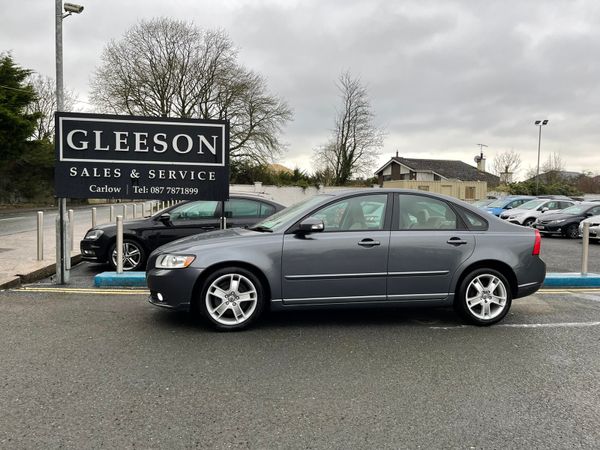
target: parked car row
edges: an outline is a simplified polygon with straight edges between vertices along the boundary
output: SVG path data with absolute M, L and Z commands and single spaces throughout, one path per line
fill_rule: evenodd
M 474 205 L 511 223 L 535 228 L 543 235 L 561 235 L 568 238 L 577 238 L 583 235 L 583 221 L 590 223 L 590 240 L 600 240 L 600 231 L 598 227 L 600 216 L 600 202 L 596 200 L 581 202 L 571 199 L 565 196 L 542 196 L 538 197 L 526 196 L 509 196 L 490 202 L 486 200 Z

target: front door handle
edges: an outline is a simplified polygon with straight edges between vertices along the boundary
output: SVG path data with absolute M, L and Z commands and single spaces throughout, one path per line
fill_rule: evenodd
M 455 246 L 464 245 L 468 243 L 468 242 L 458 237 L 453 237 L 448 240 L 447 239 L 447 244 L 453 245 Z
M 379 246 L 380 244 L 380 242 L 369 238 L 365 239 L 364 239 L 359 242 L 358 243 L 359 246 L 370 248 L 370 247 Z

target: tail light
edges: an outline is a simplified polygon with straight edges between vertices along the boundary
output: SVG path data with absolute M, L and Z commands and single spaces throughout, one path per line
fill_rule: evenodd
M 540 233 L 538 229 L 534 229 L 535 233 L 535 241 L 532 253 L 532 255 L 538 255 L 540 254 L 541 246 L 541 237 Z

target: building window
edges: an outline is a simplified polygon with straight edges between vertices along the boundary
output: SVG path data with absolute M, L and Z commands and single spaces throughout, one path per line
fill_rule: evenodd
M 465 199 L 470 200 L 474 200 L 476 197 L 476 188 L 474 187 L 465 187 Z
M 390 175 L 383 175 L 383 181 L 390 181 L 392 180 L 392 176 Z
M 418 185 L 418 190 L 425 191 L 429 191 L 429 186 L 425 185 L 420 185 L 419 187 Z
M 435 174 L 434 173 L 434 178 L 433 176 L 434 181 L 441 181 L 441 177 L 439 175 Z

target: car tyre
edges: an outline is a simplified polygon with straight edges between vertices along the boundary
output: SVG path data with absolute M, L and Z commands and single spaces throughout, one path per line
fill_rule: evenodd
M 482 268 L 470 272 L 463 280 L 458 289 L 454 304 L 455 311 L 468 322 L 480 326 L 488 326 L 496 323 L 500 321 L 505 317 L 509 310 L 512 302 L 512 296 L 509 283 L 504 275 L 497 270 L 486 268 Z
M 141 271 L 145 270 L 146 258 L 146 252 L 143 246 L 138 241 L 131 239 L 123 239 L 123 271 Z M 109 263 L 115 271 L 117 264 L 116 253 L 116 241 L 110 247 L 108 252 L 109 258 Z
M 218 270 L 208 276 L 204 283 L 200 297 L 197 301 L 196 308 L 201 314 L 205 318 L 218 330 L 227 331 L 241 330 L 247 328 L 257 321 L 263 311 L 266 301 L 265 290 L 259 278 L 249 270 L 239 267 L 227 267 Z
M 523 226 L 530 227 L 531 227 L 534 222 L 535 222 L 535 218 L 528 218 L 523 222 Z
M 569 238 L 570 239 L 574 239 L 579 238 L 579 230 L 577 224 L 573 224 L 568 226 L 565 230 L 565 237 Z

